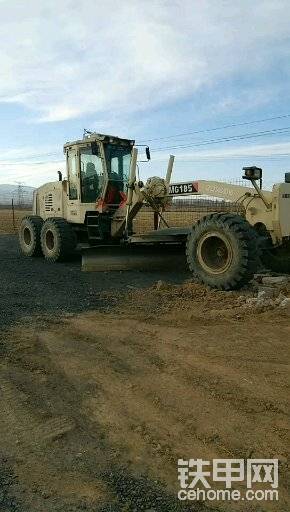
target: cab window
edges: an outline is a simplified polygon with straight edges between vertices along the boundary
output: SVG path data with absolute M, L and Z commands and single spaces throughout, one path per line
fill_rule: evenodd
M 68 162 L 68 166 L 69 188 L 69 199 L 72 200 L 77 200 L 78 198 L 78 182 L 77 161 L 77 157 L 75 152 L 71 151 L 68 154 L 67 158 Z
M 97 151 L 95 147 L 93 152 L 91 147 L 89 148 L 85 148 L 81 150 L 81 195 L 83 203 L 94 203 L 101 196 L 103 187 L 103 170 L 102 159 L 100 158 L 98 150 Z

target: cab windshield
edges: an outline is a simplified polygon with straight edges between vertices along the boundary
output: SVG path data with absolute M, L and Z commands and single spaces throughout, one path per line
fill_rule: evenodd
M 131 146 L 120 146 L 112 144 L 107 144 L 105 147 L 106 165 L 107 163 L 108 177 L 110 182 L 113 182 L 120 192 L 126 192 L 127 188 L 126 187 L 128 181 L 129 175 L 131 156 Z

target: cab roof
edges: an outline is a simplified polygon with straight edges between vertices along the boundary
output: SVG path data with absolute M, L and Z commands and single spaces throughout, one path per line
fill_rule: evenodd
M 125 139 L 110 135 L 101 134 L 93 132 L 94 133 L 85 133 L 83 137 L 83 139 L 70 142 L 66 142 L 64 145 L 64 151 L 67 150 L 65 149 L 74 145 L 79 145 L 83 144 L 87 142 L 97 142 L 117 144 L 124 145 L 129 145 L 133 146 L 135 144 L 135 140 L 127 139 Z

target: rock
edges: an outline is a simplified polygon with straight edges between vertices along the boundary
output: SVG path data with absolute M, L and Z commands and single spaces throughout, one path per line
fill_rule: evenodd
M 262 283 L 262 278 L 264 277 L 260 274 L 254 274 L 254 277 L 253 278 L 256 282 L 261 283 Z
M 276 298 L 274 302 L 276 303 L 274 304 L 279 306 L 282 301 L 286 298 L 284 294 L 280 293 L 277 298 Z
M 288 283 L 288 277 L 286 276 L 266 276 L 262 278 L 262 284 L 269 285 L 277 286 L 278 285 L 283 285 Z
M 247 307 L 258 308 L 273 308 L 275 305 L 275 301 L 274 303 L 273 299 L 267 297 L 265 292 L 263 291 L 259 293 L 257 297 L 249 298 L 246 301 L 246 305 Z
M 286 457 L 282 455 L 278 455 L 276 456 L 275 457 L 275 458 L 279 458 L 278 459 L 281 464 L 285 464 L 285 466 L 288 462 L 288 461 L 287 457 Z
M 43 499 L 49 499 L 51 496 L 51 494 L 45 491 L 41 492 L 41 495 Z
M 258 299 L 263 298 L 273 298 L 277 291 L 274 287 L 266 286 L 259 286 L 258 289 L 258 293 L 257 297 Z
M 250 305 L 255 305 L 257 301 L 257 298 L 256 297 L 253 297 L 246 299 L 246 305 L 252 306 Z
M 236 302 L 239 304 L 244 304 L 246 302 L 247 298 L 245 295 L 242 295 L 240 296 L 236 299 Z
M 287 297 L 285 298 L 280 302 L 279 307 L 285 309 L 289 310 L 290 312 L 290 298 Z
M 155 287 L 157 291 L 168 290 L 170 287 L 171 286 L 167 283 L 161 280 L 158 280 L 156 283 Z
M 257 299 L 256 303 L 256 307 L 259 308 L 269 307 L 270 308 L 274 307 L 274 301 L 272 299 L 268 299 L 260 298 L 262 299 Z

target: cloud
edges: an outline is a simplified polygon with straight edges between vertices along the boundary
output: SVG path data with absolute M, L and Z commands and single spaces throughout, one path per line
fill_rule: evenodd
M 62 148 L 59 148 L 54 145 L 44 146 L 43 145 L 36 148 L 32 146 L 27 147 L 23 146 L 19 148 L 1 148 L 0 159 L 0 164 L 6 163 L 10 161 L 17 164 L 17 161 L 26 161 L 31 162 L 31 159 L 53 157 L 58 156 L 62 154 Z
M 43 161 L 29 162 L 20 162 L 16 164 L 14 161 L 1 162 L 0 166 L 1 170 L 0 180 L 0 184 L 3 184 L 20 182 L 25 185 L 35 186 L 39 186 L 47 182 L 56 181 L 57 179 L 57 171 L 59 170 L 63 172 L 65 171 L 65 160 L 57 160 L 59 161 L 47 162 Z
M 246 74 L 253 77 L 253 82 L 276 61 L 289 55 L 289 41 L 290 5 L 288 0 L 265 0 L 254 5 L 252 1 L 234 2 L 227 0 L 188 0 L 168 2 L 161 0 L 128 0 L 124 2 L 87 0 L 83 3 L 72 0 L 57 1 L 29 0 L 22 2 L 0 2 L 0 51 L 1 65 L 0 88 L 0 102 L 21 104 L 31 110 L 37 122 L 53 122 L 67 120 L 87 115 L 109 115 L 113 120 L 117 115 L 153 108 L 189 97 L 203 88 L 209 88 L 226 79 Z M 229 108 L 236 99 L 228 98 L 219 108 Z
M 62 153 L 62 149 L 54 145 L 43 145 L 36 147 L 30 146 L 18 148 L 6 148 L 1 150 L 0 165 L 0 183 L 5 184 L 19 181 L 25 185 L 38 186 L 49 181 L 56 181 L 58 170 L 65 171 L 65 159 Z

